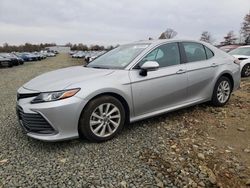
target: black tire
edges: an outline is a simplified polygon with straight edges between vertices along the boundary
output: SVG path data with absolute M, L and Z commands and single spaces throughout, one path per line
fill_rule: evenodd
M 250 63 L 247 64 L 243 66 L 245 67 L 242 68 L 241 75 L 242 77 L 246 77 L 250 76 Z
M 232 84 L 229 78 L 228 78 L 224 76 L 223 76 L 219 78 L 216 83 L 214 87 L 214 89 L 211 102 L 213 106 L 220 107 L 224 106 L 228 101 L 230 98 L 232 90 Z M 228 83 L 229 85 L 229 94 L 227 99 L 225 100 L 227 101 L 222 102 L 220 101 L 217 93 L 218 93 L 218 90 L 221 83 L 224 82 L 224 81 Z
M 8 67 L 13 67 L 13 63 L 12 62 L 8 62 Z
M 122 104 L 119 100 L 114 97 L 110 96 L 102 96 L 100 97 L 99 97 L 90 101 L 84 109 L 81 115 L 79 122 L 79 135 L 82 137 L 84 137 L 91 141 L 99 142 L 106 141 L 112 138 L 118 134 L 122 129 L 124 125 L 125 121 L 125 112 L 124 108 Z M 93 112 L 102 104 L 106 104 L 109 103 L 113 105 L 119 109 L 120 115 L 120 122 L 115 131 L 111 134 L 109 136 L 103 137 L 98 136 L 92 132 L 90 124 L 90 119 Z

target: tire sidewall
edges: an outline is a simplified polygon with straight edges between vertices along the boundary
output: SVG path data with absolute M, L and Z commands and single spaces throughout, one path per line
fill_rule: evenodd
M 224 106 L 229 100 L 231 96 L 232 90 L 232 84 L 230 80 L 229 79 L 229 78 L 223 76 L 219 78 L 216 83 L 214 89 L 212 99 L 212 104 L 219 107 Z M 230 93 L 228 99 L 223 103 L 221 103 L 218 99 L 217 93 L 218 89 L 219 86 L 222 81 L 227 81 L 230 87 Z
M 244 65 L 242 69 L 241 75 L 243 76 L 241 77 L 247 77 L 250 76 L 250 75 L 247 76 L 245 73 L 246 70 L 245 70 L 249 65 L 250 67 L 250 63 L 248 63 Z
M 8 64 L 8 67 L 12 67 L 13 65 L 12 61 L 11 63 L 10 61 Z
M 114 97 L 110 96 L 102 96 L 100 97 L 95 99 L 89 102 L 82 112 L 79 123 L 79 132 L 80 136 L 83 136 L 89 140 L 99 142 L 106 141 L 116 136 L 122 129 L 124 125 L 125 121 L 125 112 L 124 108 L 122 104 L 119 100 Z M 120 124 L 116 131 L 111 135 L 107 137 L 99 137 L 95 135 L 92 131 L 90 127 L 90 118 L 93 112 L 99 105 L 103 104 L 105 103 L 111 103 L 116 106 L 119 110 L 121 114 L 121 119 Z

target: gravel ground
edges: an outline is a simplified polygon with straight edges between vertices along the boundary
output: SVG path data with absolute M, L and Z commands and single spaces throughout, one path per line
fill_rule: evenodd
M 248 121 L 250 108 L 250 98 L 249 93 L 250 79 L 244 79 L 244 88 L 233 96 L 230 104 L 223 108 L 214 108 L 208 105 L 200 105 L 129 125 L 114 139 L 104 143 L 91 143 L 86 140 L 75 139 L 71 141 L 55 143 L 48 143 L 35 140 L 24 135 L 16 119 L 15 108 L 16 90 L 27 81 L 41 73 L 60 68 L 82 64 L 80 60 L 74 60 L 65 55 L 61 54 L 57 57 L 47 59 L 40 62 L 30 62 L 18 67 L 0 69 L 0 143 L 0 187 L 125 187 L 242 187 L 250 185 L 250 142 L 249 138 L 250 125 Z M 243 147 L 239 149 L 242 153 L 236 151 L 237 146 L 231 147 L 223 136 L 215 133 L 210 130 L 227 134 L 232 121 L 228 122 L 228 116 L 234 120 L 239 112 L 242 116 L 239 120 L 244 127 L 238 127 L 236 131 L 240 132 L 238 140 L 245 137 Z M 240 100 L 244 102 L 244 106 L 237 108 Z M 248 98 L 245 102 L 242 97 L 245 93 Z M 220 117 L 223 113 L 224 120 Z

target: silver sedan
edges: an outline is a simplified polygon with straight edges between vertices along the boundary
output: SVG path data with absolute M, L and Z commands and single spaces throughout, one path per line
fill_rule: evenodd
M 43 74 L 33 79 L 18 89 L 17 100 L 17 113 L 20 124 L 28 136 L 37 139 L 47 141 L 56 141 L 75 138 L 82 136 L 90 140 L 99 142 L 108 140 L 112 138 L 120 132 L 125 124 L 193 105 L 209 101 L 215 106 L 224 106 L 228 101 L 232 92 L 238 88 L 240 84 L 240 68 L 238 60 L 209 44 L 205 43 L 187 40 L 157 40 L 155 41 L 143 41 L 119 46 L 94 60 L 85 67 L 81 66 L 66 68 Z

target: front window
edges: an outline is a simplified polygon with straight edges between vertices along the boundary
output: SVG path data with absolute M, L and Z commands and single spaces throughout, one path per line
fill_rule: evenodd
M 233 50 L 228 53 L 231 55 L 241 55 L 250 56 L 250 47 L 246 47 L 242 48 L 238 48 Z
M 97 68 L 113 68 L 120 69 L 124 68 L 128 65 L 144 50 L 150 45 L 148 44 L 129 44 L 127 45 L 122 45 L 108 52 L 94 60 L 90 63 L 86 66 L 88 67 Z
M 180 57 L 178 45 L 177 43 L 169 43 L 162 45 L 151 52 L 139 62 L 139 64 L 134 68 L 138 68 L 148 61 L 155 61 L 159 64 L 160 68 L 174 65 L 177 65 L 181 63 L 180 61 Z

